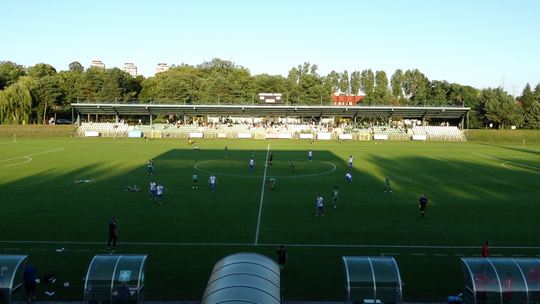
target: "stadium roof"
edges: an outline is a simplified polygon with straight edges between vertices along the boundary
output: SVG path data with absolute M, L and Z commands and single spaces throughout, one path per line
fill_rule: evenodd
M 76 114 L 87 115 L 117 115 L 121 116 L 128 115 L 187 115 L 191 117 L 204 116 L 260 117 L 267 116 L 292 117 L 342 117 L 346 118 L 365 117 L 399 117 L 411 119 L 428 118 L 465 118 L 470 109 L 463 107 L 437 107 L 433 106 L 427 107 L 375 106 L 311 106 L 247 105 L 175 105 L 153 104 L 135 104 L 97 103 L 93 104 L 85 103 L 71 103 Z

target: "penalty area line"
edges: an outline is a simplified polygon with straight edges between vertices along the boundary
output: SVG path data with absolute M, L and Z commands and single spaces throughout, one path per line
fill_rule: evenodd
M 506 160 L 502 158 L 491 156 L 481 154 L 477 153 L 472 153 L 475 155 L 497 160 L 502 161 L 504 162 L 500 164 L 505 168 L 512 170 L 517 170 L 515 169 L 509 168 L 504 165 L 507 164 L 514 164 L 523 167 L 531 169 L 540 171 L 540 168 L 523 164 L 516 162 Z

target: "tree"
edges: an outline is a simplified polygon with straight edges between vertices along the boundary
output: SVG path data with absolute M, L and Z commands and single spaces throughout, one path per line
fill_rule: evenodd
M 89 67 L 83 74 L 80 81 L 77 86 L 78 94 L 79 97 L 89 99 L 95 99 L 98 95 L 98 94 L 104 83 L 104 80 L 106 76 L 106 72 L 105 69 L 97 67 Z
M 48 64 L 42 63 L 40 63 L 28 68 L 27 71 L 28 75 L 34 78 L 38 79 L 47 76 L 52 76 L 56 74 L 57 72 L 55 68 Z
M 8 86 L 17 82 L 19 78 L 26 75 L 26 70 L 24 66 L 14 63 L 10 61 L 0 61 L 0 90 L 4 90 L 4 87 Z
M 413 100 L 417 102 L 422 102 L 426 101 L 427 97 L 427 90 L 429 85 L 429 81 L 427 77 L 418 70 L 414 69 L 415 70 L 407 70 L 404 75 L 405 77 L 404 82 L 404 86 L 405 92 L 408 96 L 410 100 Z
M 360 72 L 356 71 L 355 71 L 351 73 L 350 82 L 350 91 L 352 95 L 358 95 L 361 87 L 361 76 Z
M 347 70 L 344 71 L 344 72 L 340 74 L 339 88 L 340 88 L 341 93 L 345 94 L 346 95 L 350 94 L 350 82 L 349 75 Z
M 368 70 L 364 70 L 361 72 L 360 85 L 360 89 L 364 94 L 369 95 L 374 91 L 375 82 L 375 78 L 374 74 L 371 69 L 366 69 Z
M 524 128 L 537 128 L 540 124 L 540 116 L 538 110 L 538 103 L 539 105 L 538 98 L 533 90 L 532 92 L 530 85 L 528 83 L 523 90 L 522 94 L 517 98 L 521 104 L 524 114 Z
M 21 81 L 16 82 L 7 87 L 2 91 L 0 91 L 0 121 L 4 124 L 22 124 L 29 121 L 32 107 L 32 98 L 29 90 Z
M 47 113 L 50 107 L 55 109 L 58 104 L 60 94 L 61 96 L 59 85 L 56 78 L 52 76 L 47 75 L 37 80 L 37 85 L 35 91 L 34 109 L 36 109 L 37 113 L 43 113 L 43 123 L 47 122 Z
M 540 102 L 536 100 L 532 102 L 527 111 L 524 111 L 524 115 L 523 119 L 524 121 L 524 125 L 526 128 L 535 129 L 540 129 Z
M 485 112 L 485 123 L 494 123 L 504 129 L 506 124 L 518 125 L 522 123 L 523 117 L 521 109 L 516 102 L 513 97 L 499 87 L 500 88 L 494 89 L 490 88 L 483 90 L 480 96 L 480 101 L 483 105 Z
M 69 71 L 71 72 L 75 72 L 81 74 L 84 72 L 84 67 L 77 61 L 75 61 L 69 64 Z
M 375 85 L 374 92 L 373 96 L 377 103 L 380 104 L 386 104 L 390 99 L 390 95 L 391 97 L 390 91 L 388 87 L 388 79 L 385 71 L 377 71 L 375 77 Z
M 392 91 L 392 95 L 393 99 L 397 101 L 398 100 L 403 98 L 404 97 L 403 86 L 404 80 L 405 78 L 401 69 L 397 69 L 391 77 L 391 81 L 390 82 Z
M 333 93 L 338 93 L 340 89 L 340 74 L 334 70 L 333 70 L 326 76 L 327 84 L 328 85 L 330 86 Z

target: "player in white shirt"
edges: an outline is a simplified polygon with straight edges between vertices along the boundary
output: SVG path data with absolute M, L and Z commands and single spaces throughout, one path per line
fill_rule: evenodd
M 310 163 L 312 161 L 312 157 L 313 153 L 311 149 L 308 151 L 308 155 L 309 161 Z
M 212 173 L 208 181 L 208 184 L 209 182 L 212 188 L 212 193 L 214 193 L 215 189 L 215 185 L 218 181 L 217 182 L 217 177 Z
M 354 157 L 351 155 L 350 154 L 349 161 L 349 170 L 352 170 L 353 160 L 354 162 Z
M 317 196 L 317 200 L 316 213 L 315 217 L 318 217 L 318 213 L 320 209 L 321 210 L 323 218 L 325 215 L 323 207 L 323 198 L 319 193 Z
M 255 163 L 253 158 L 251 158 L 249 164 L 249 173 L 253 173 L 254 168 L 253 170 L 253 168 Z
M 346 181 L 352 181 L 352 175 L 349 173 L 345 173 Z
M 154 201 L 157 197 L 156 192 L 156 183 L 152 180 L 151 182 L 150 180 L 150 184 L 149 188 L 150 192 L 149 197 L 149 202 L 152 198 L 153 195 L 154 197 Z
M 156 186 L 158 201 L 161 206 L 162 203 L 162 198 L 163 190 L 167 191 L 169 191 L 165 188 L 159 183 L 157 187 Z

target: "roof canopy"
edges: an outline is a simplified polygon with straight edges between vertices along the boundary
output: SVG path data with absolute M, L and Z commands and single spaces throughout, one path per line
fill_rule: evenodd
M 2 278 L 3 278 L 1 294 L 0 296 L 5 297 L 0 300 L 5 301 L 9 304 L 10 303 L 22 303 L 23 285 L 23 275 L 26 263 L 27 263 L 28 257 L 27 255 L 0 255 L 0 270 L 2 273 Z
M 532 258 L 461 258 L 465 281 L 465 288 L 467 292 L 467 301 L 474 304 L 483 302 L 496 303 L 526 303 L 537 302 L 540 298 L 540 260 Z
M 462 107 L 417 107 L 377 106 L 292 106 L 270 105 L 263 106 L 255 105 L 202 105 L 154 104 L 98 103 L 94 104 L 84 103 L 71 103 L 72 107 L 77 114 L 120 115 L 187 115 L 192 117 L 199 116 L 227 116 L 250 117 L 276 116 L 283 117 L 342 117 L 346 118 L 363 117 L 399 117 L 411 119 L 418 119 L 427 117 L 438 118 L 464 118 L 470 109 Z
M 273 303 L 277 304 L 281 303 L 281 294 L 280 271 L 279 265 L 271 259 L 265 256 L 254 253 L 238 253 L 226 257 L 216 263 L 213 269 L 200 304 L 213 303 L 223 303 L 227 302 L 236 303 L 262 303 L 269 304 Z
M 346 302 L 381 303 L 389 302 L 394 303 L 402 303 L 402 283 L 398 267 L 396 261 L 391 257 L 358 257 L 344 256 L 343 258 L 346 298 Z

